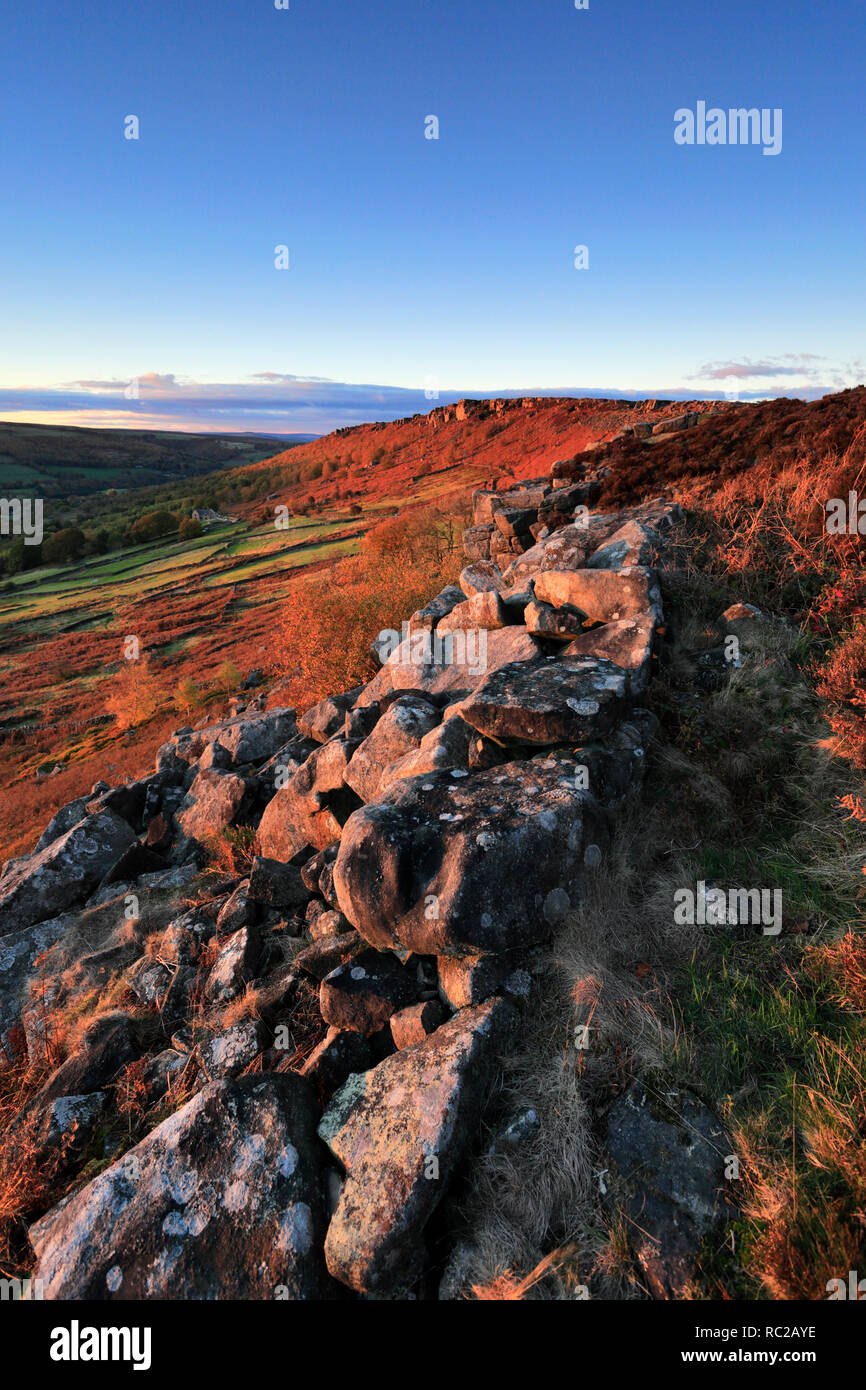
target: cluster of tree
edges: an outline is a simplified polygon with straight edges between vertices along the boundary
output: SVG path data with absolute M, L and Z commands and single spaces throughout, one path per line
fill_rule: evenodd
M 131 541 L 136 544 L 155 541 L 178 531 L 179 525 L 178 518 L 167 511 L 155 511 L 145 514 L 133 523 L 129 530 Z
M 68 527 L 56 531 L 47 536 L 39 545 L 27 544 L 23 537 L 16 538 L 0 556 L 0 565 L 6 573 L 13 574 L 42 565 L 52 565 L 69 563 L 81 557 L 91 547 L 88 537 L 78 527 Z
M 121 548 L 176 537 L 185 540 L 196 539 L 204 533 L 201 524 L 190 516 L 180 521 L 176 515 L 161 510 L 148 512 L 125 525 L 110 530 L 105 526 L 92 530 L 84 529 L 76 525 L 64 526 L 50 532 L 39 545 L 26 544 L 23 537 L 17 537 L 0 552 L 0 573 L 11 575 L 41 566 L 71 564 L 89 555 L 102 555 Z
M 170 696 L 166 693 L 148 656 L 144 655 L 137 660 L 124 662 L 113 682 L 111 691 L 106 700 L 106 710 L 115 716 L 118 726 L 125 731 L 150 721 L 163 707 L 170 705 L 186 718 L 207 704 L 208 700 L 216 696 L 229 694 L 238 689 L 241 679 L 240 671 L 231 660 L 224 661 L 216 672 L 211 689 L 202 688 L 191 676 L 182 678 Z

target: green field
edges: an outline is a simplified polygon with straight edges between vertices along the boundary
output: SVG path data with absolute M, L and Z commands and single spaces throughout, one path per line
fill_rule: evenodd
M 358 518 L 340 517 L 315 521 L 294 517 L 285 529 L 242 522 L 211 527 L 201 537 L 185 541 L 173 540 L 132 547 L 101 557 L 93 557 L 65 566 L 47 567 L 14 575 L 0 595 L 0 640 L 9 626 L 25 623 L 33 636 L 62 632 L 72 622 L 76 630 L 107 623 L 120 605 L 142 598 L 204 588 L 231 587 L 242 581 L 295 570 L 312 562 L 350 553 L 357 547 L 357 533 L 364 525 Z

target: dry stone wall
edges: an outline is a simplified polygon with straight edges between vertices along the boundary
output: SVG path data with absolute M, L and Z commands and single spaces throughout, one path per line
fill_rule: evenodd
M 40 1043 L 28 1015 L 33 960 L 54 942 L 53 1000 L 60 1008 L 108 969 L 122 969 L 126 990 L 160 1019 L 164 1037 L 156 1048 L 132 1009 L 112 1014 L 36 1098 L 31 1118 L 63 1135 L 56 1102 L 71 1097 L 69 1113 L 103 1114 L 120 1068 L 138 1058 L 152 1102 L 183 1078 L 194 1096 L 95 1179 L 31 1225 L 29 1237 L 48 1297 L 404 1297 L 429 1288 L 425 1229 L 476 1140 L 482 1107 L 524 1010 L 545 1008 L 534 982 L 553 934 L 603 864 L 618 806 L 639 787 L 657 721 L 644 704 L 663 614 L 656 567 L 680 509 L 663 499 L 614 513 L 592 511 L 600 486 L 575 459 L 507 492 L 478 491 L 459 579 L 377 644 L 382 669 L 365 687 L 335 695 L 302 714 L 250 703 L 227 721 L 179 730 L 159 752 L 154 774 L 121 788 L 100 788 L 55 816 L 32 855 L 8 865 L 0 881 L 0 1024 L 7 1040 L 22 1030 L 34 1050 Z M 179 889 L 198 873 L 207 836 L 238 824 L 257 826 L 259 852 L 246 879 L 227 881 L 209 903 L 177 911 L 155 951 L 141 953 L 123 923 L 106 928 L 131 896 L 143 916 L 151 899 Z M 325 1035 L 300 1059 L 292 1050 L 294 1019 L 315 1000 Z M 63 931 L 82 914 L 103 929 L 98 948 L 73 960 Z M 253 1015 L 221 1029 L 221 1008 L 255 989 Z

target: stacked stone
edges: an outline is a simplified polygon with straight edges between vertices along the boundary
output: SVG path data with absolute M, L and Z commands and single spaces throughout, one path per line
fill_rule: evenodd
M 267 1297 L 266 1286 L 289 1288 L 291 1297 L 327 1297 L 336 1282 L 364 1295 L 397 1296 L 424 1286 L 424 1230 L 472 1141 L 500 1054 L 518 1026 L 549 942 L 604 859 L 617 809 L 640 782 L 657 721 L 643 706 L 662 614 L 656 563 L 680 509 L 663 500 L 611 513 L 589 512 L 600 484 L 571 459 L 546 476 L 503 491 L 478 491 L 460 578 L 410 618 L 405 637 L 366 686 L 328 698 L 296 719 L 292 710 L 249 711 L 215 725 L 179 731 L 160 751 L 153 779 L 63 808 L 34 855 L 9 867 L 0 884 L 0 922 L 30 928 L 77 902 L 108 902 L 111 892 L 160 881 L 151 861 L 144 874 L 132 860 L 152 843 L 166 874 L 184 869 L 208 835 L 233 824 L 256 824 L 259 853 L 247 878 L 229 884 L 213 916 L 192 909 L 169 925 L 158 949 L 123 964 L 128 988 L 173 1021 L 172 1047 L 147 1059 L 154 1087 L 190 1066 L 203 1090 L 132 1151 L 142 1177 L 132 1189 L 116 1164 L 30 1228 L 48 1297 L 169 1296 L 180 1271 L 200 1297 Z M 278 1030 L 313 991 L 327 1032 L 289 1077 L 274 1046 Z M 76 1070 L 76 1099 L 100 1093 L 137 1045 L 118 1020 L 120 1032 L 99 1067 Z M 217 1033 L 207 1023 L 251 986 L 257 991 L 256 1015 Z M 259 1232 L 246 1260 L 232 1263 L 239 1225 Z M 270 1172 L 244 1159 L 259 1132 Z M 273 933 L 298 943 L 285 959 L 274 957 Z M 311 1136 L 315 1126 L 334 1158 L 330 1172 Z M 194 1039 L 189 1029 L 192 1004 L 203 1010 Z M 59 899 L 51 895 L 58 868 L 67 876 Z M 42 1104 L 71 1094 L 61 1080 Z

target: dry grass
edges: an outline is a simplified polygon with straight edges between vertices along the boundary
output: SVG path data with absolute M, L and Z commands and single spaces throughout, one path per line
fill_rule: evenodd
M 206 833 L 201 839 L 208 856 L 208 867 L 211 873 L 224 877 L 236 878 L 248 876 L 254 859 L 260 852 L 257 834 L 253 828 L 248 826 L 226 826 L 218 832 Z
M 0 1071 L 0 1278 L 19 1277 L 27 1272 L 29 1262 L 26 1238 L 25 1221 L 50 1205 L 56 1197 L 58 1179 L 63 1167 L 65 1154 L 62 1150 L 46 1151 L 39 1142 L 35 1125 L 26 1118 L 27 1107 L 53 1070 L 52 1062 L 45 1056 L 33 1063 L 23 1060 Z
M 862 797 L 863 785 L 823 749 L 820 705 L 798 665 L 800 634 L 785 627 L 759 628 L 744 647 L 749 660 L 723 675 L 719 689 L 695 689 L 695 657 L 721 640 L 712 619 L 737 596 L 706 574 L 700 583 L 668 583 L 671 641 L 650 701 L 663 722 L 663 742 L 651 753 L 644 799 L 620 815 L 610 854 L 588 883 L 584 899 L 553 945 L 555 961 L 539 992 L 545 1008 L 532 1011 L 520 1054 L 511 1057 L 489 1123 L 509 1122 L 531 1106 L 540 1118 L 539 1130 L 512 1152 L 497 1151 L 478 1161 L 462 1212 L 467 1232 L 460 1253 L 462 1288 L 478 1298 L 572 1298 L 575 1284 L 588 1285 L 594 1299 L 646 1296 L 629 1254 L 627 1224 L 603 1199 L 604 1123 L 609 1102 L 637 1075 L 652 1088 L 660 1076 L 699 1091 L 731 1127 L 746 1182 L 737 1239 L 699 1271 L 691 1297 L 819 1297 L 823 1279 L 847 1272 L 858 1241 L 862 1247 L 864 1110 L 855 1033 L 837 1011 L 863 1010 L 864 942 L 858 934 L 865 854 L 860 825 L 842 807 Z M 784 893 L 785 925 L 779 941 L 745 940 L 673 924 L 673 892 L 702 878 L 721 886 L 779 886 Z M 786 1124 L 778 1106 L 789 1106 L 795 1088 L 796 1123 Z M 562 1263 L 550 1253 L 569 1250 Z
M 370 531 L 358 556 L 340 561 L 329 574 L 303 579 L 293 587 L 291 603 L 285 605 L 276 636 L 273 664 L 276 672 L 287 679 L 289 697 L 300 709 L 336 692 L 347 690 L 373 677 L 378 667 L 370 647 L 378 632 L 389 627 L 400 631 L 401 623 L 445 584 L 453 582 L 461 565 L 457 523 L 467 519 L 433 508 L 427 508 L 388 519 Z

